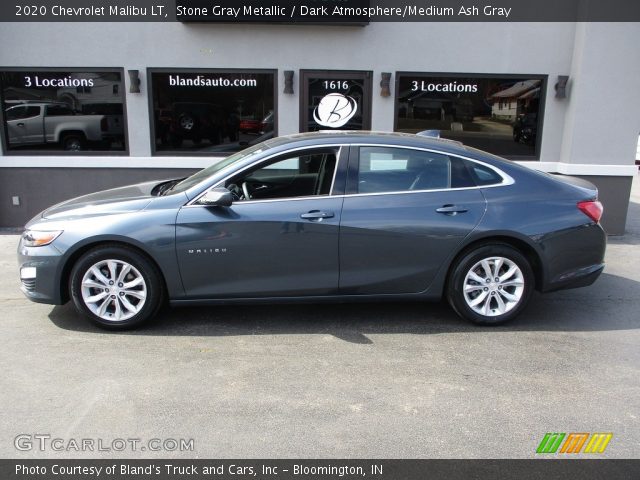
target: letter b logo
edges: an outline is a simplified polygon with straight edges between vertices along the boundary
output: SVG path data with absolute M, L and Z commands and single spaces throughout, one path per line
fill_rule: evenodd
M 314 119 L 319 125 L 332 128 L 338 128 L 345 125 L 355 114 L 357 110 L 357 103 L 353 97 L 344 95 L 340 93 L 330 93 L 321 99 L 313 114 Z

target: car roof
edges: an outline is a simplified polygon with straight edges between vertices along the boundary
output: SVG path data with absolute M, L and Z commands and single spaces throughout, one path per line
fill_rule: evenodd
M 394 132 L 360 131 L 350 130 L 336 131 L 332 130 L 289 135 L 271 139 L 266 142 L 269 147 L 277 147 L 289 144 L 303 144 L 316 145 L 337 143 L 346 144 L 371 143 L 376 144 L 388 144 L 402 146 L 410 146 L 454 152 L 465 154 L 469 152 L 462 143 L 452 140 L 429 136 L 425 136 L 408 133 Z

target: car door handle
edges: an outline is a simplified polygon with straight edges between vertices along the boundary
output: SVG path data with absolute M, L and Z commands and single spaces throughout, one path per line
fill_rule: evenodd
M 468 211 L 468 209 L 462 206 L 453 205 L 451 204 L 446 204 L 448 205 L 444 205 L 441 207 L 436 209 L 436 212 L 448 215 L 455 215 L 459 213 L 464 213 Z
M 314 220 L 321 220 L 325 218 L 333 218 L 334 216 L 334 212 L 329 212 L 314 210 L 311 211 L 306 213 L 304 213 L 299 216 L 303 219 Z
M 24 127 L 25 125 L 25 124 L 21 122 L 16 124 L 18 125 L 16 126 L 20 127 Z

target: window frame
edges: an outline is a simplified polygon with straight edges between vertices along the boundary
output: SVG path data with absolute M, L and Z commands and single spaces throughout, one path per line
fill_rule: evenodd
M 223 187 L 232 178 L 250 169 L 257 168 L 263 163 L 267 163 L 274 159 L 309 150 L 334 148 L 338 149 L 337 156 L 337 164 L 330 194 L 299 197 L 289 197 L 277 199 L 247 200 L 239 203 L 244 204 L 260 202 L 271 202 L 292 201 L 341 197 L 345 195 L 346 176 L 350 157 L 350 145 L 342 143 L 329 143 L 327 144 L 301 146 L 276 152 L 261 158 L 243 167 L 230 172 L 221 179 L 206 187 L 185 204 L 183 208 L 198 207 L 207 207 L 198 203 L 199 199 L 203 196 L 210 190 L 214 188 Z
M 150 148 L 151 156 L 166 157 L 212 157 L 212 152 L 188 152 L 177 150 L 162 150 L 158 151 L 156 147 L 156 131 L 154 105 L 154 93 L 152 76 L 156 73 L 167 74 L 175 73 L 180 74 L 269 74 L 273 75 L 273 90 L 274 138 L 278 136 L 278 69 L 220 68 L 192 68 L 178 67 L 174 68 L 168 67 L 148 67 L 146 70 L 147 96 L 150 133 Z M 231 155 L 234 151 L 222 151 L 216 152 L 223 156 Z
M 400 91 L 400 80 L 404 77 L 410 77 L 418 79 L 423 78 L 435 78 L 440 77 L 444 79 L 451 78 L 503 79 L 522 79 L 541 80 L 539 107 L 538 111 L 536 140 L 533 155 L 499 155 L 510 160 L 521 161 L 540 161 L 545 113 L 546 97 L 548 82 L 548 74 L 532 74 L 464 73 L 400 71 L 395 71 L 395 77 L 394 110 L 393 131 L 398 133 L 398 123 L 400 104 L 398 96 Z
M 255 172 L 261 170 L 266 169 L 275 164 L 295 158 L 299 159 L 305 156 L 312 155 L 332 153 L 335 157 L 335 165 L 329 192 L 330 193 L 324 194 L 302 195 L 285 197 L 248 199 L 239 200 L 237 204 L 244 204 L 249 202 L 293 200 L 300 198 L 325 198 L 333 196 L 334 187 L 338 176 L 340 158 L 341 154 L 341 147 L 337 146 L 326 146 L 318 145 L 313 148 L 305 149 L 304 151 L 296 150 L 285 152 L 256 163 L 249 168 L 230 176 L 223 182 L 221 186 L 229 182 L 234 181 L 237 177 L 250 176 Z M 299 175 L 300 166 L 298 163 L 298 168 L 293 170 L 297 170 Z
M 493 188 L 510 185 L 515 183 L 514 179 L 504 171 L 486 162 L 436 149 L 404 145 L 359 143 L 357 144 L 351 144 L 346 180 L 344 196 L 370 196 L 408 194 L 441 192 L 446 191 L 452 191 L 476 189 Z M 454 187 L 434 189 L 406 190 L 360 193 L 358 191 L 360 152 L 360 147 L 374 147 L 387 148 L 408 149 L 421 151 L 438 154 L 459 159 L 459 160 L 472 162 L 487 167 L 496 173 L 502 180 L 501 182 L 484 186 L 477 185 L 466 187 Z
M 371 168 L 373 159 L 369 156 L 369 170 L 366 171 L 360 170 L 362 149 L 366 149 L 373 150 L 377 148 L 381 150 L 386 150 L 385 154 L 391 150 L 406 151 L 411 151 L 427 153 L 432 153 L 447 160 L 447 164 L 448 186 L 444 188 L 440 187 L 439 188 L 419 189 L 420 188 L 401 190 L 403 192 L 418 191 L 447 190 L 451 189 L 452 179 L 452 166 L 451 155 L 432 152 L 425 150 L 404 148 L 400 146 L 394 148 L 384 147 L 360 146 L 358 149 L 358 167 L 356 172 L 357 182 L 352 187 L 357 188 L 359 193 L 369 193 L 374 194 L 381 193 L 394 192 L 399 190 L 382 190 L 375 192 L 360 192 L 360 185 L 362 181 L 362 173 L 369 173 L 377 171 L 377 170 Z M 407 160 L 404 168 L 400 169 L 393 169 L 381 170 L 389 174 L 397 173 L 402 174 L 406 173 L 411 174 L 411 170 L 409 168 L 409 161 Z
M 130 145 L 127 108 L 127 98 L 124 87 L 122 90 L 123 127 L 125 146 L 124 150 L 84 150 L 77 152 L 73 152 L 62 150 L 43 150 L 25 149 L 13 150 L 9 149 L 8 140 L 9 136 L 4 111 L 5 102 L 4 95 L 4 86 L 0 78 L 0 123 L 1 125 L 0 132 L 3 156 L 19 156 L 17 157 L 34 156 L 42 157 L 51 156 L 74 157 L 83 156 L 102 157 L 106 156 L 125 157 L 130 156 Z M 13 66 L 7 67 L 0 66 L 0 72 L 18 72 L 41 73 L 69 72 L 70 73 L 119 73 L 122 85 L 124 86 L 126 81 L 124 67 L 32 67 L 28 66 L 20 67 Z

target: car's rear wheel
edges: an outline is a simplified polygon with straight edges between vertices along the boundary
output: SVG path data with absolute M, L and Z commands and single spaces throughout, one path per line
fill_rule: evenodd
M 447 287 L 447 297 L 450 304 L 459 315 L 475 323 L 483 325 L 497 325 L 508 321 L 516 317 L 526 305 L 534 288 L 534 276 L 530 263 L 522 253 L 510 246 L 503 244 L 485 244 L 465 254 L 454 263 Z
M 62 145 L 64 150 L 69 151 L 80 151 L 84 150 L 85 142 L 85 138 L 80 134 L 66 134 L 62 140 Z
M 72 269 L 70 287 L 74 303 L 77 309 L 100 327 L 110 329 L 127 329 L 135 327 L 154 316 L 161 305 L 164 294 L 159 272 L 153 263 L 133 249 L 117 246 L 102 246 L 89 251 L 78 260 Z

